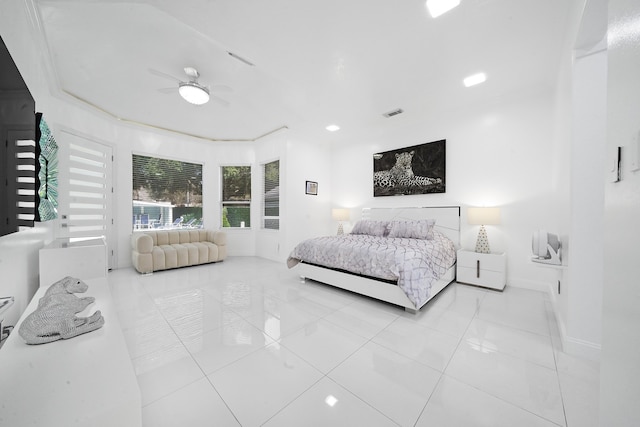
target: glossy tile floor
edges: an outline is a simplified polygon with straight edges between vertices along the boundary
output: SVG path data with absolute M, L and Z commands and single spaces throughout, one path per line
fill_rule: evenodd
M 598 425 L 598 365 L 561 352 L 556 323 L 547 296 L 538 292 L 508 287 L 502 293 L 453 283 L 415 316 L 399 308 L 311 281 L 302 284 L 296 272 L 279 263 L 252 257 L 234 257 L 219 263 L 141 275 L 129 268 L 110 272 L 109 280 L 142 395 L 144 426 L 393 426 L 558 426 L 585 427 Z

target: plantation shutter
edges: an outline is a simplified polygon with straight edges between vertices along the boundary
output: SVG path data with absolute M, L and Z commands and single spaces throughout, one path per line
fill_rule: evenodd
M 59 216 L 61 224 L 60 236 L 74 240 L 79 240 L 99 237 L 103 237 L 107 244 L 109 269 L 113 267 L 114 253 L 112 208 L 112 147 L 63 131 L 63 140 L 68 142 L 60 145 L 59 158 Z

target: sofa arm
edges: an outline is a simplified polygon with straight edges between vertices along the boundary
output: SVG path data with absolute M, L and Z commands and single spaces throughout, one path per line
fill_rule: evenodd
M 217 249 L 217 256 L 215 261 L 220 261 L 224 260 L 227 256 L 227 247 L 226 249 L 227 237 L 226 232 L 221 230 L 215 231 L 209 231 L 207 237 L 209 241 L 216 245 Z
M 151 253 L 153 249 L 153 241 L 152 237 L 144 233 L 133 233 L 131 239 L 132 248 L 139 253 Z
M 132 262 L 135 269 L 141 273 L 149 273 L 154 270 L 153 265 L 154 265 L 153 260 L 152 253 L 154 245 L 152 237 L 144 233 L 133 233 L 131 237 L 132 254 Z
M 226 246 L 227 240 L 226 232 L 218 230 L 219 231 L 211 231 L 209 236 L 209 240 L 218 246 Z

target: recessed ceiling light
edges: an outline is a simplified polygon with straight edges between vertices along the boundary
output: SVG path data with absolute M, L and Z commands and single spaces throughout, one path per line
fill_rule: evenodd
M 325 398 L 325 402 L 328 406 L 333 407 L 338 401 L 338 400 L 335 396 L 331 395 L 329 395 Z
M 463 82 L 466 87 L 470 87 L 484 82 L 486 81 L 486 74 L 484 73 L 479 73 L 466 77 L 463 81 Z
M 427 0 L 426 5 L 432 17 L 435 18 L 443 14 L 456 7 L 460 4 L 460 0 Z
M 334 124 L 327 126 L 326 129 L 327 130 L 331 132 L 334 132 L 340 129 L 340 127 Z

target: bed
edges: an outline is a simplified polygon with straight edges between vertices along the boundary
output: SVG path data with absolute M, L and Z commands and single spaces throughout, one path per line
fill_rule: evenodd
M 289 268 L 296 268 L 303 280 L 310 279 L 404 307 L 406 311 L 415 313 L 455 279 L 455 255 L 460 239 L 460 206 L 455 206 L 441 207 L 405 208 L 364 208 L 361 219 L 350 234 L 339 236 L 328 236 L 306 240 L 295 247 L 287 260 Z M 381 227 L 388 222 L 385 233 L 380 232 Z

